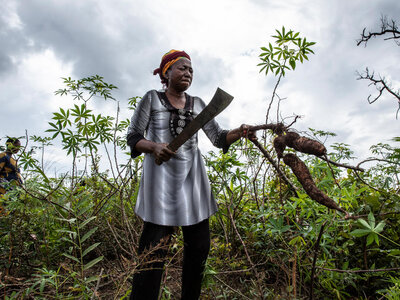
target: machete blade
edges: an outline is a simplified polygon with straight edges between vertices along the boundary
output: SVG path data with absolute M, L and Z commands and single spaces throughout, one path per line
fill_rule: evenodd
M 195 119 L 188 124 L 176 138 L 175 137 L 167 147 L 173 151 L 175 151 L 189 139 L 199 130 L 207 123 L 214 118 L 228 106 L 232 101 L 234 97 L 227 93 L 218 87 L 212 99 L 208 105 L 197 115 Z

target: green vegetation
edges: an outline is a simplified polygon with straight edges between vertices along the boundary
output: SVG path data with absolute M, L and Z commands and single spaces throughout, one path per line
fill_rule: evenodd
M 376 163 L 363 172 L 341 167 L 313 155 L 298 154 L 308 167 L 317 187 L 353 216 L 349 218 L 310 199 L 288 167 L 278 159 L 272 147 L 273 132 L 265 131 L 262 142 L 276 165 L 295 186 L 295 191 L 283 181 L 274 167 L 250 141 L 236 142 L 226 154 L 211 152 L 204 156 L 209 177 L 219 204 L 219 211 L 211 220 L 212 243 L 203 284 L 203 299 L 371 299 L 376 298 L 399 299 L 400 295 L 400 195 L 400 147 L 386 144 L 378 144 L 371 147 Z M 56 92 L 59 96 L 70 95 L 78 102 L 72 109 L 62 108 L 53 114 L 49 127 L 50 136 L 29 138 L 34 143 L 21 154 L 19 161 L 26 179 L 24 186 L 7 193 L 0 201 L 8 213 L 0 217 L 0 293 L 3 299 L 126 299 L 130 292 L 130 280 L 142 258 L 135 254 L 142 221 L 133 213 L 141 170 L 142 158 L 130 161 L 124 137 L 130 120 L 119 120 L 119 107 L 114 117 L 97 114 L 94 103 L 99 98 L 113 101 L 112 92 L 116 87 L 104 82 L 99 75 L 76 80 L 64 78 L 65 88 Z M 283 28 L 277 35 L 278 46 L 263 48 L 262 63 L 270 59 L 269 69 L 273 74 L 283 76 L 287 61 L 294 71 L 297 62 L 303 62 L 314 44 Z M 166 269 L 161 299 L 176 299 L 180 289 L 180 270 L 182 259 L 182 236 L 178 231 L 174 236 Z M 44 165 L 47 146 L 60 142 L 71 163 L 71 171 L 57 178 L 47 175 Z M 353 154 L 349 145 L 334 142 L 328 150 L 327 158 L 332 162 L 343 163 L 350 159 Z M 309 133 L 315 139 L 333 139 L 334 133 L 311 129 Z M 134 109 L 139 98 L 135 97 L 129 100 L 129 109 Z M 300 49 L 290 50 L 285 39 Z M 277 83 L 272 96 L 271 103 L 276 93 Z M 398 143 L 400 138 L 394 138 L 394 144 Z

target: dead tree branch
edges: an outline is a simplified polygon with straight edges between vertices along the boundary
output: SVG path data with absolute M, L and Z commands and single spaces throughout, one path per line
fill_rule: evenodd
M 389 21 L 388 22 L 387 17 L 382 16 L 381 19 L 381 26 L 380 31 L 374 32 L 370 32 L 366 33 L 366 28 L 364 28 L 360 38 L 357 42 L 357 46 L 361 45 L 363 42 L 365 47 L 366 46 L 368 41 L 372 38 L 374 37 L 374 38 L 378 36 L 388 36 L 386 35 L 390 36 L 383 39 L 386 40 L 395 40 L 400 38 L 400 32 L 396 23 L 393 19 Z M 397 45 L 400 45 L 399 41 L 395 41 Z
M 365 71 L 366 72 L 362 73 L 357 72 L 358 77 L 357 80 L 366 80 L 370 81 L 370 82 L 369 86 L 374 85 L 377 91 L 378 91 L 378 95 L 376 96 L 371 100 L 371 93 L 368 97 L 368 101 L 370 105 L 371 104 L 378 100 L 383 94 L 386 91 L 397 99 L 400 105 L 400 93 L 398 90 L 397 92 L 393 90 L 390 83 L 388 83 L 386 79 L 382 77 L 380 75 L 378 79 L 374 72 L 371 73 L 367 67 Z
M 363 74 L 357 72 L 358 77 L 357 80 L 366 80 L 370 82 L 369 86 L 373 85 L 379 93 L 371 100 L 372 95 L 370 94 L 368 97 L 368 101 L 370 104 L 376 101 L 386 92 L 394 96 L 398 103 L 398 107 L 396 111 L 396 118 L 397 120 L 400 109 L 400 90 L 396 91 L 392 88 L 390 83 L 383 77 L 379 76 L 375 76 L 374 72 L 370 73 L 367 67 L 366 70 Z M 387 20 L 387 17 L 381 16 L 381 30 L 377 32 L 369 32 L 367 35 L 365 27 L 361 35 L 361 37 L 357 42 L 357 46 L 363 43 L 366 47 L 368 41 L 373 37 L 380 36 L 390 36 L 383 39 L 386 40 L 395 40 L 396 44 L 400 47 L 400 42 L 396 39 L 400 39 L 400 32 L 396 23 L 393 19 L 390 21 Z

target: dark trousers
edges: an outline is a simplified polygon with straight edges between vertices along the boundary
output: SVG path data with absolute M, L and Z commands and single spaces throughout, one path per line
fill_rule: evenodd
M 138 254 L 145 255 L 144 262 L 141 267 L 142 270 L 134 274 L 132 292 L 130 298 L 132 300 L 154 300 L 158 299 L 163 270 L 164 263 L 171 235 L 174 227 L 158 225 L 153 223 L 145 222 L 142 234 L 139 243 Z M 209 223 L 207 219 L 197 224 L 189 226 L 182 226 L 184 242 L 184 253 L 182 277 L 182 300 L 194 300 L 199 298 L 204 269 L 210 246 L 210 242 Z

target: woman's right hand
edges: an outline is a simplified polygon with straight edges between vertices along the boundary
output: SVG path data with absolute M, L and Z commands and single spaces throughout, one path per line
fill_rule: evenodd
M 150 153 L 154 156 L 155 160 L 158 165 L 162 164 L 162 162 L 165 162 L 175 155 L 175 152 L 174 152 L 168 148 L 168 144 L 164 143 L 156 143 L 152 141 L 147 140 L 143 138 L 137 142 L 135 146 L 137 151 L 145 153 Z
M 169 145 L 165 143 L 154 143 L 154 147 L 152 153 L 154 155 L 156 163 L 159 165 L 163 163 L 161 162 L 165 162 L 175 155 L 175 152 L 174 152 L 167 147 Z

